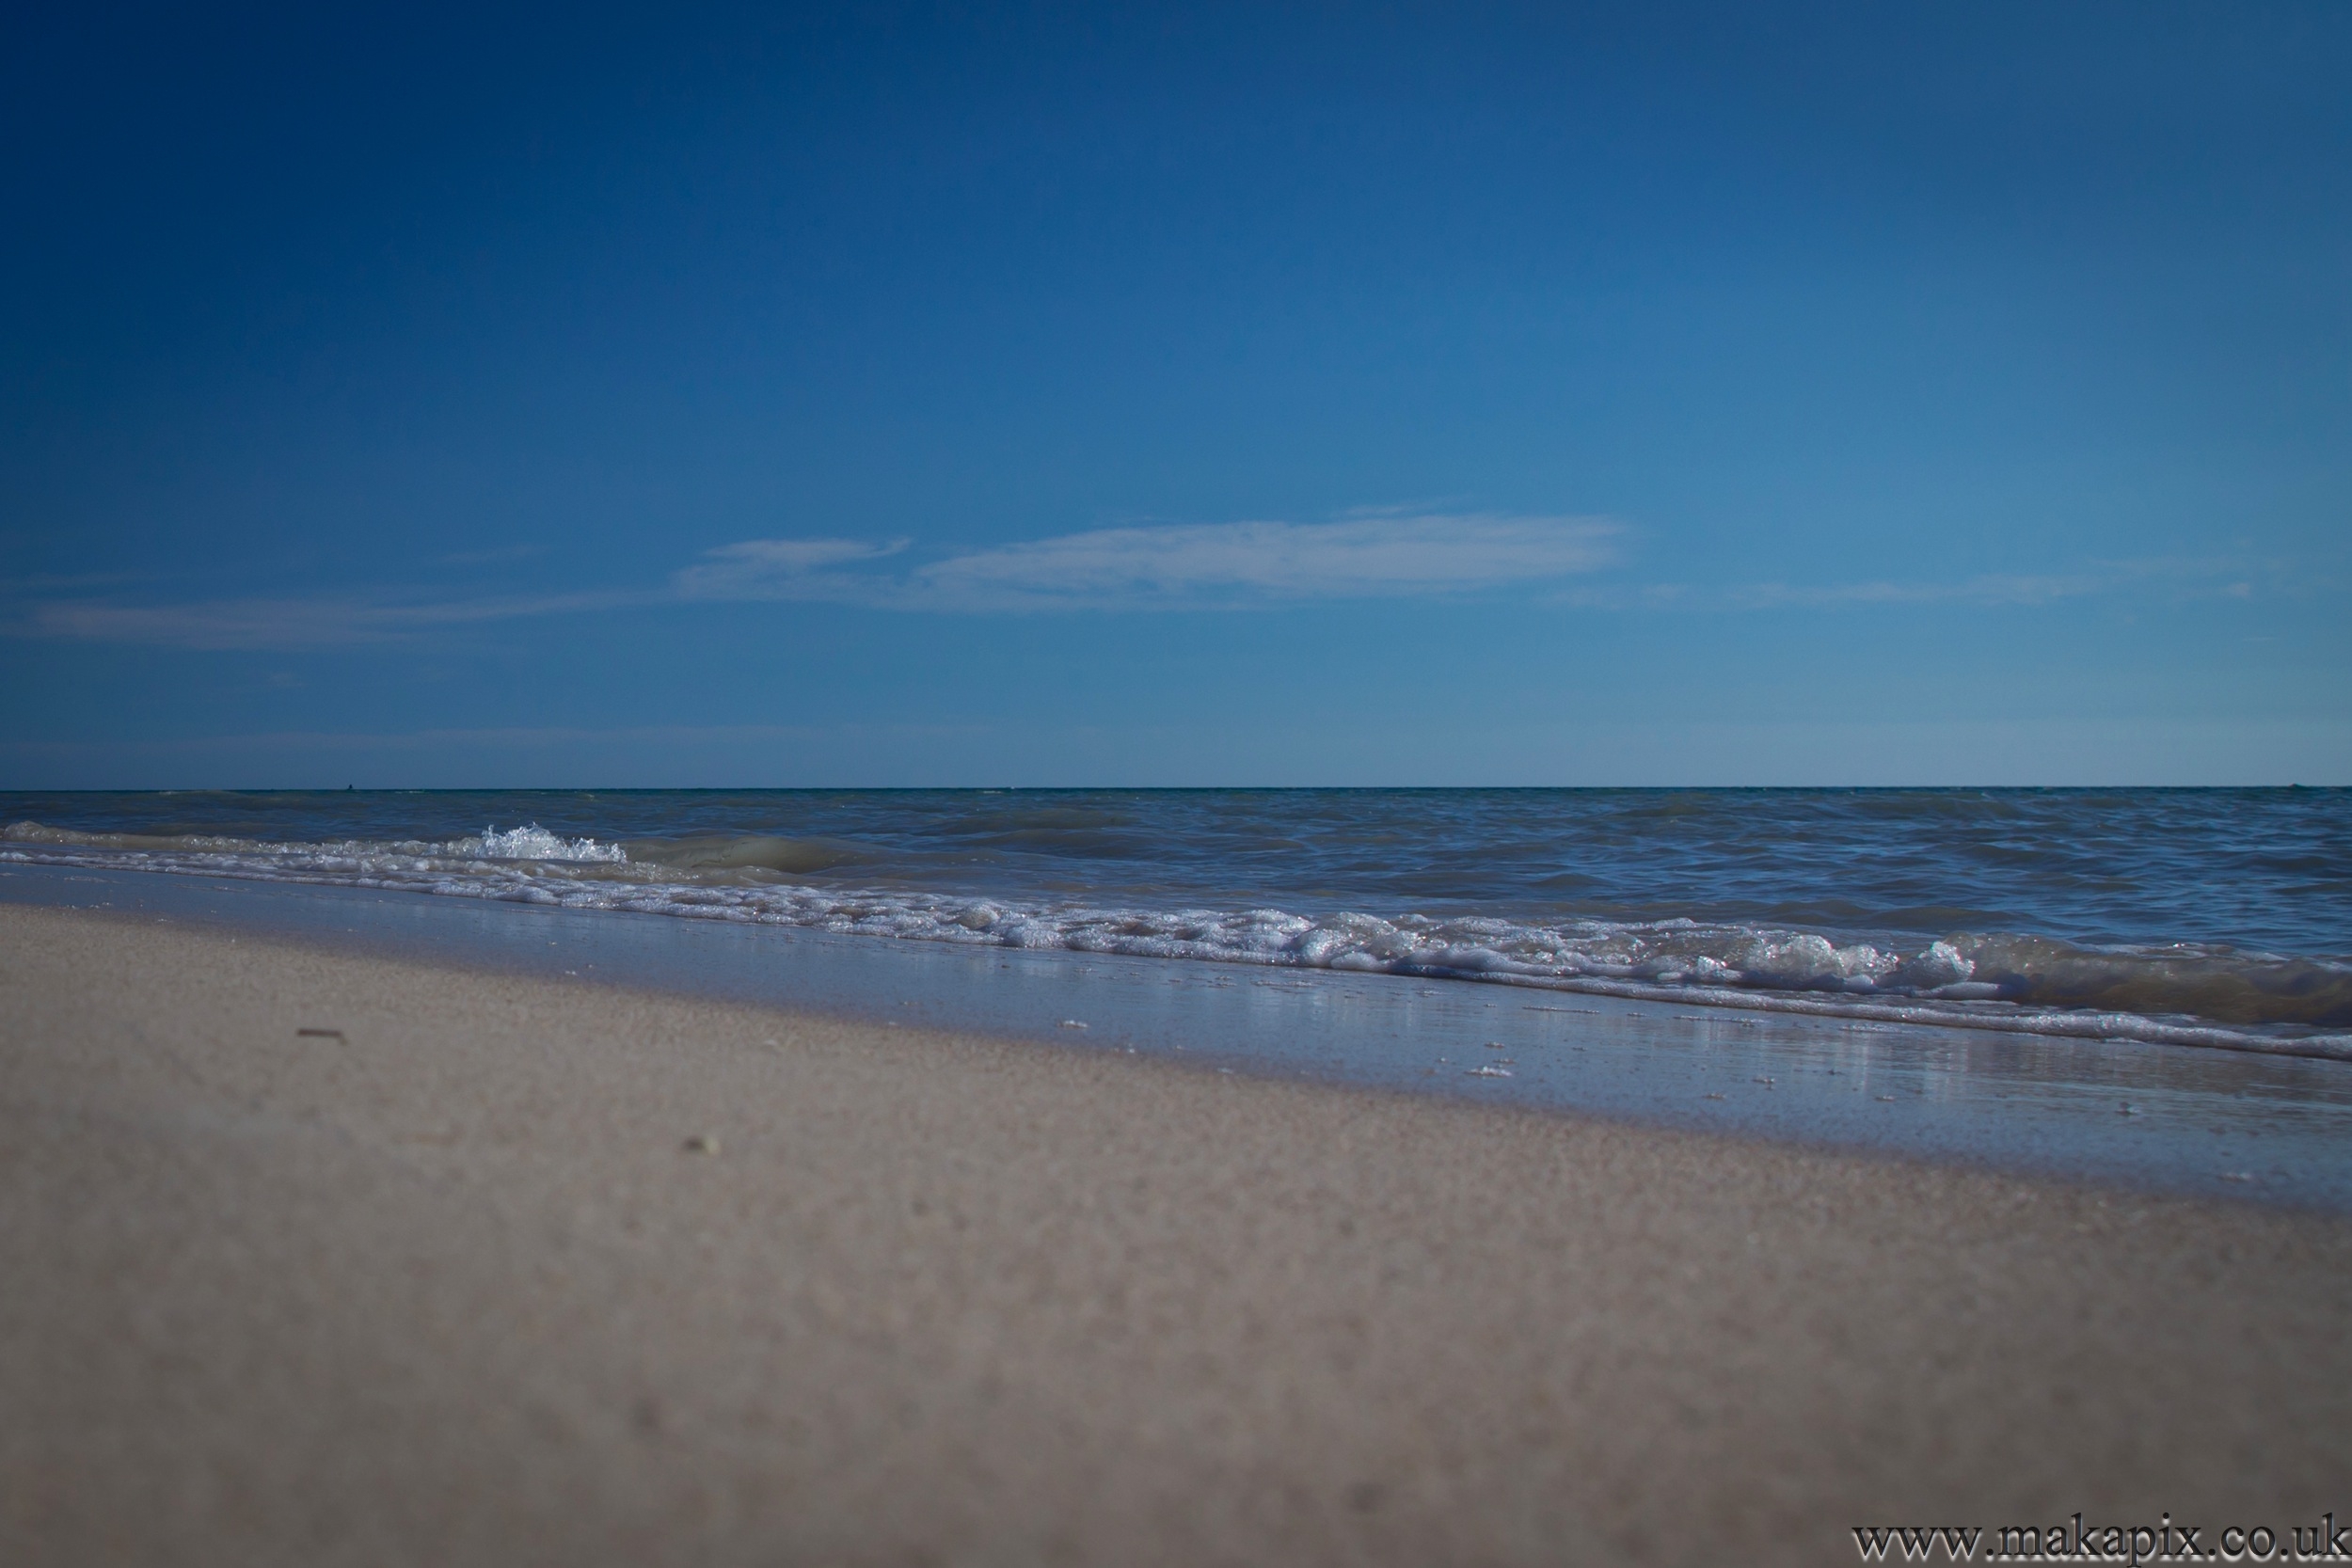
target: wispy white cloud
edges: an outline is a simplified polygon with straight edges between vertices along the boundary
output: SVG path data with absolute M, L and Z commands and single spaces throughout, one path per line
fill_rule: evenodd
M 1670 609 L 1692 595 L 1690 585 L 1673 581 L 1645 584 L 1618 583 L 1565 589 L 1550 596 L 1546 602 L 1573 608 L 1619 610 Z
M 1753 583 L 1724 591 L 1724 601 L 1740 608 L 1763 610 L 1947 603 L 1986 606 L 2035 607 L 2102 595 L 2184 600 L 2253 597 L 2258 594 L 2293 596 L 2334 590 L 2333 580 L 2281 562 L 2256 562 L 2239 558 L 2150 557 L 2091 561 L 2072 573 L 2042 575 L 1982 574 L 1945 580 L 1872 580 L 1840 583 Z
M 820 538 L 750 540 L 716 548 L 671 578 L 672 592 L 684 598 L 837 600 L 902 610 L 964 613 L 1230 608 L 1299 600 L 1434 595 L 1549 579 L 1599 567 L 1613 561 L 1620 526 L 1603 518 L 1453 515 L 1365 515 L 1322 524 L 1266 521 L 1104 529 L 953 554 L 902 569 L 896 561 L 911 542 Z
M 675 596 L 691 599 L 746 599 L 834 597 L 886 579 L 847 576 L 829 569 L 892 557 L 907 549 L 911 542 L 903 538 L 885 542 L 820 537 L 742 541 L 706 551 L 700 561 L 675 573 L 670 580 Z
M 580 594 L 395 604 L 347 597 L 229 599 L 158 606 L 126 605 L 97 601 L 57 601 L 32 605 L 12 630 L 21 635 L 44 638 L 158 644 L 201 650 L 245 650 L 318 648 L 390 641 L 436 627 L 607 609 L 643 596 L 615 594 Z
M 2025 606 L 2041 605 L 2103 592 L 2114 585 L 2112 577 L 2092 575 L 2064 577 L 1983 575 L 1948 582 L 1876 580 L 1836 584 L 1756 583 L 1731 590 L 1729 596 L 1734 604 L 1755 609 L 1831 607 L 1839 605 L 1912 604 L 1945 602 Z
M 1181 608 L 1325 598 L 1429 596 L 1551 579 L 1613 563 L 1621 525 L 1598 518 L 1468 515 L 1367 515 L 1314 525 L 1269 521 L 1105 529 L 966 553 L 917 568 L 904 586 L 912 600 L 944 609 L 1007 610 Z
M 1627 611 L 1645 610 L 1708 613 L 1936 605 L 2033 608 L 2104 595 L 2177 601 L 2216 598 L 2249 599 L 2259 594 L 2287 596 L 2333 590 L 2328 579 L 2306 573 L 2291 575 L 2282 564 L 2217 559 L 2151 558 L 2090 562 L 2078 571 L 2062 574 L 1980 574 L 1955 578 L 1792 582 L 1776 580 L 1723 585 L 1614 582 L 1564 589 L 1548 601 L 1573 608 Z

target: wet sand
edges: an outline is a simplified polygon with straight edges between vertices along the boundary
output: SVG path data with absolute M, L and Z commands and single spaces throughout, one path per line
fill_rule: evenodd
M 1854 1561 L 1853 1524 L 2184 1520 L 2281 1527 L 2352 1511 L 2352 1222 L 1406 1097 L 1249 1080 L 1092 1050 L 916 1031 L 343 954 L 119 916 L 8 907 L 0 930 L 0 1560 L 12 1563 L 1139 1563 Z

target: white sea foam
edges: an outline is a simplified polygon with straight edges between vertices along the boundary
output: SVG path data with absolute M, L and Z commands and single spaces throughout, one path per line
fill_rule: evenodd
M 455 842 L 450 847 L 454 852 L 496 859 L 586 862 L 619 863 L 628 859 L 618 844 L 602 844 L 593 838 L 566 840 L 534 823 L 502 832 L 491 826 L 480 836 Z

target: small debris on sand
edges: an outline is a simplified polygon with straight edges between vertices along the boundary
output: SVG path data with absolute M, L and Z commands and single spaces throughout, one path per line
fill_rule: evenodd
M 720 1142 L 715 1134 L 698 1133 L 686 1138 L 682 1147 L 686 1152 L 704 1154 L 714 1154 L 719 1151 Z
M 346 1038 L 344 1032 L 338 1028 L 325 1027 L 297 1027 L 295 1033 L 298 1037 L 309 1037 L 330 1038 L 342 1040 Z

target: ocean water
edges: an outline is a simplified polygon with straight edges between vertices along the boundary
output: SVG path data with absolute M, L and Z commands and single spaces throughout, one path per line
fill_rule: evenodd
M 1399 975 L 1673 1000 L 1685 1005 L 2102 1038 L 2126 1038 L 2352 1059 L 2352 790 L 1247 790 L 0 793 L 0 862 L 205 875 L 782 926 L 891 940 Z

